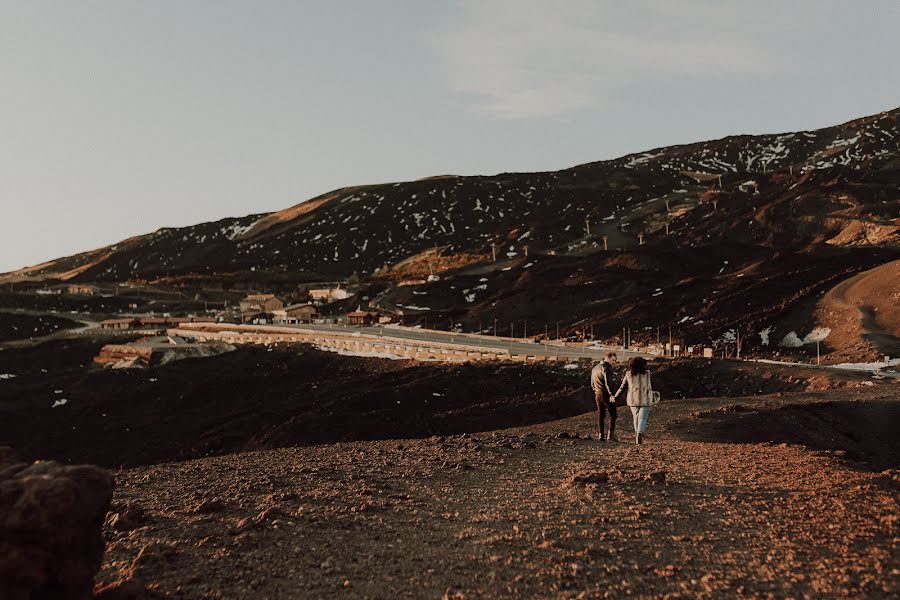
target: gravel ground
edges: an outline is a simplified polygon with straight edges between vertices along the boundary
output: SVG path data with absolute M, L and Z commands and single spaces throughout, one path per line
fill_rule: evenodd
M 592 414 L 503 431 L 415 440 L 365 441 L 245 453 L 118 471 L 114 511 L 107 520 L 108 551 L 99 579 L 109 582 L 125 578 L 146 585 L 153 596 L 184 598 L 549 598 L 642 597 L 896 597 L 900 590 L 898 555 L 898 480 L 895 438 L 865 448 L 880 464 L 849 460 L 839 443 L 847 431 L 835 431 L 829 448 L 827 431 L 803 441 L 813 447 L 785 441 L 724 443 L 699 436 L 709 422 L 713 433 L 723 431 L 723 419 L 760 415 L 749 423 L 777 423 L 779 433 L 794 412 L 780 409 L 848 401 L 865 408 L 888 407 L 873 417 L 897 420 L 896 383 L 859 389 L 742 398 L 740 410 L 730 398 L 663 402 L 651 415 L 647 443 L 639 448 L 630 443 L 630 413 L 620 408 L 620 443 L 603 444 L 591 439 Z M 751 439 L 765 440 L 765 429 Z

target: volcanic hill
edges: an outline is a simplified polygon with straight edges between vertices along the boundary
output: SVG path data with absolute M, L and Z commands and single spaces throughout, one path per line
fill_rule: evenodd
M 815 305 L 821 295 L 852 276 L 900 258 L 900 108 L 824 129 L 775 135 L 741 136 L 664 148 L 558 171 L 465 177 L 453 176 L 340 189 L 283 210 L 179 228 L 167 228 L 102 248 L 0 276 L 0 281 L 47 279 L 105 282 L 138 279 L 170 283 L 216 281 L 259 289 L 288 289 L 298 281 L 344 278 L 356 274 L 373 287 L 352 302 L 369 300 L 379 309 L 423 316 L 442 327 L 487 328 L 496 319 L 501 330 L 515 334 L 514 323 L 527 319 L 533 332 L 552 329 L 559 320 L 569 333 L 591 326 L 608 339 L 629 323 L 638 334 L 656 338 L 658 329 L 673 326 L 684 343 L 729 340 L 742 331 L 750 346 L 774 344 L 794 330 L 798 340 L 821 324 Z M 844 354 L 878 355 L 878 344 L 856 335 L 840 341 Z M 427 284 L 398 286 L 401 280 L 421 280 L 433 274 L 440 278 Z

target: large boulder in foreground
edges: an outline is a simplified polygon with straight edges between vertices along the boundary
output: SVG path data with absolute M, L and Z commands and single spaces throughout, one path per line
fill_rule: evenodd
M 8 600 L 86 599 L 92 597 L 93 581 L 101 563 L 104 547 L 101 529 L 111 500 L 114 486 L 113 479 L 105 470 L 90 466 L 65 466 L 48 460 L 30 464 L 13 460 L 8 449 L 0 448 L 0 599 Z

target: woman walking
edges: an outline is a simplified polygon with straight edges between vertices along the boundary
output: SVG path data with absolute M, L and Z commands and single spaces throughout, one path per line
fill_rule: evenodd
M 613 403 L 627 385 L 628 389 L 626 403 L 631 409 L 635 434 L 635 443 L 639 445 L 643 443 L 643 437 L 651 406 L 655 403 L 656 397 L 652 389 L 650 374 L 647 368 L 647 361 L 642 357 L 635 357 L 630 361 L 621 385 L 613 398 Z

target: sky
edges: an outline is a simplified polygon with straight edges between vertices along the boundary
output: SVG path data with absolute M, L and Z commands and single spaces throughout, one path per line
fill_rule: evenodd
M 438 174 L 470 175 L 559 169 L 658 147 L 744 133 L 768 133 L 825 127 L 899 106 L 900 4 L 897 0 L 838 1 L 714 0 L 372 0 L 286 1 L 264 0 L 0 0 L 0 272 L 101 246 L 156 229 L 282 209 L 342 186 L 415 179 Z

